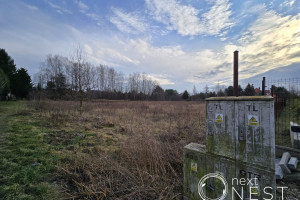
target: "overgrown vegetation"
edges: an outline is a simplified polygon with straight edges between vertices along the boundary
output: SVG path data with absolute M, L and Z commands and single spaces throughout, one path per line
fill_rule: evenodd
M 3 101 L 1 107 L 3 115 L 10 123 L 1 125 L 8 128 L 1 140 L 4 147 L 1 152 L 4 156 L 1 162 L 1 195 L 5 195 L 6 199 L 49 199 L 53 198 L 76 199 L 182 199 L 182 188 L 183 176 L 182 172 L 183 162 L 183 146 L 191 142 L 203 143 L 205 136 L 205 107 L 203 103 L 195 102 L 142 102 L 120 101 L 106 101 L 84 102 L 81 116 L 78 108 L 78 102 L 72 101 L 38 101 L 30 103 L 30 107 L 26 109 L 26 103 L 12 102 L 6 105 Z M 54 191 L 58 191 L 62 195 L 58 197 Z M 16 106 L 20 108 L 15 112 Z
M 91 101 L 83 103 L 83 111 L 81 115 L 76 101 L 32 101 L 30 102 L 1 102 L 0 107 L 0 144 L 1 161 L 0 170 L 0 195 L 5 199 L 182 199 L 183 186 L 183 147 L 190 142 L 205 143 L 205 103 L 190 101 L 175 101 L 171 102 L 159 101 Z
M 144 102 L 110 101 L 86 102 L 81 117 L 76 109 L 77 102 L 59 102 L 47 101 L 39 104 L 35 104 L 40 116 L 47 119 L 49 126 L 54 127 L 64 132 L 55 138 L 60 138 L 57 143 L 57 153 L 66 155 L 57 167 L 58 179 L 70 199 L 182 199 L 182 176 L 183 159 L 182 155 L 183 146 L 192 141 L 203 142 L 205 137 L 204 122 L 204 104 L 187 102 Z M 73 138 L 80 137 L 80 142 L 74 144 L 67 141 L 67 137 Z

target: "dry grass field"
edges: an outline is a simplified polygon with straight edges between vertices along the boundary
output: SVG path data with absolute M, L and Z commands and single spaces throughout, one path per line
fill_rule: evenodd
M 84 102 L 82 116 L 78 110 L 78 102 L 66 101 L 44 101 L 30 103 L 35 110 L 34 115 L 38 118 L 43 119 L 43 125 L 52 131 L 44 134 L 45 141 L 54 148 L 53 152 L 61 158 L 56 167 L 56 177 L 54 183 L 62 187 L 64 198 L 71 199 L 182 199 L 183 167 L 183 147 L 190 142 L 205 143 L 205 104 L 200 102 L 189 102 L 117 101 L 104 101 Z
M 20 101 L 16 102 L 0 102 L 0 170 L 0 196 L 4 199 L 119 199 L 183 199 L 183 147 L 191 142 L 205 143 L 205 106 L 204 102 L 178 101 L 174 102 L 136 101 L 89 101 L 83 103 L 83 114 L 79 113 L 79 102 L 73 101 Z M 289 182 L 285 180 L 277 182 L 277 186 L 289 187 L 285 192 L 286 199 L 299 199 L 299 182 Z M 278 190 L 277 195 L 282 196 Z

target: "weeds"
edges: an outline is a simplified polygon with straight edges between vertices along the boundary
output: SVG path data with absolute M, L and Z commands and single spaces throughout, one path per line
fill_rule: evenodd
M 196 142 L 203 143 L 205 136 L 204 104 L 197 102 L 155 102 L 105 101 L 84 102 L 83 107 L 83 114 L 78 113 L 78 102 L 50 101 L 33 102 L 30 106 L 36 110 L 28 115 L 38 119 L 40 124 L 34 130 L 30 129 L 21 132 L 26 133 L 31 132 L 37 135 L 40 140 L 28 143 L 47 144 L 51 151 L 51 155 L 59 158 L 56 162 L 54 180 L 63 191 L 64 198 L 69 199 L 181 199 L 183 178 L 182 172 L 183 162 L 183 147 L 190 142 Z M 29 165 L 38 163 L 38 167 L 44 166 L 42 160 L 35 160 L 29 161 L 31 150 L 27 147 L 17 155 L 24 155 Z M 45 151 L 39 150 L 43 158 L 48 159 L 49 155 Z M 45 175 L 50 172 L 52 168 L 40 172 Z M 18 127 L 12 129 L 18 132 Z M 25 113 L 21 117 L 28 117 Z M 33 149 L 39 148 L 32 145 Z M 13 137 L 18 137 L 16 133 Z M 45 181 L 45 185 L 50 185 Z M 54 166 L 50 164 L 45 166 Z
M 36 107 L 40 116 L 46 118 L 49 126 L 55 126 L 65 130 L 76 130 L 85 134 L 80 138 L 82 146 L 75 151 L 70 151 L 65 158 L 57 167 L 57 175 L 63 188 L 67 191 L 68 199 L 181 199 L 183 178 L 182 172 L 183 162 L 183 147 L 190 142 L 204 142 L 205 133 L 204 104 L 197 102 L 150 102 L 108 101 L 85 102 L 82 115 L 80 115 L 76 109 L 77 102 L 71 102 L 65 103 L 57 101 L 46 101 Z

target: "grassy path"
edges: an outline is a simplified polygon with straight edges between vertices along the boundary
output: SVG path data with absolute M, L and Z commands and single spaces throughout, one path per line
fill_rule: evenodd
M 49 146 L 44 142 L 42 133 L 45 131 L 39 124 L 39 119 L 32 114 L 32 110 L 28 109 L 26 102 L 0 102 L 0 199 L 57 199 L 58 197 L 51 180 L 50 178 L 54 168 L 57 158 L 54 157 Z

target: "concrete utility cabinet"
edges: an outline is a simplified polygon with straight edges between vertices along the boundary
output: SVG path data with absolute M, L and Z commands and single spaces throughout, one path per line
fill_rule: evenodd
M 198 193 L 198 184 L 200 180 L 205 174 L 212 173 L 220 173 L 226 180 L 228 184 L 228 193 L 225 199 L 242 199 L 231 191 L 235 189 L 238 194 L 243 194 L 243 199 L 250 198 L 249 194 L 251 189 L 252 198 L 261 199 L 265 198 L 270 200 L 270 193 L 275 200 L 276 189 L 275 168 L 275 139 L 274 116 L 274 103 L 272 97 L 260 97 L 216 97 L 206 99 L 206 146 L 195 144 L 189 144 L 184 149 L 184 193 L 185 199 L 201 199 Z M 217 181 L 212 181 L 206 185 L 205 192 L 212 200 L 218 197 L 217 190 L 221 194 L 223 189 L 217 188 L 223 184 L 216 185 Z M 235 180 L 246 179 L 257 178 L 258 182 L 256 186 L 250 185 L 236 185 Z M 264 187 L 271 187 L 272 189 L 263 192 Z

